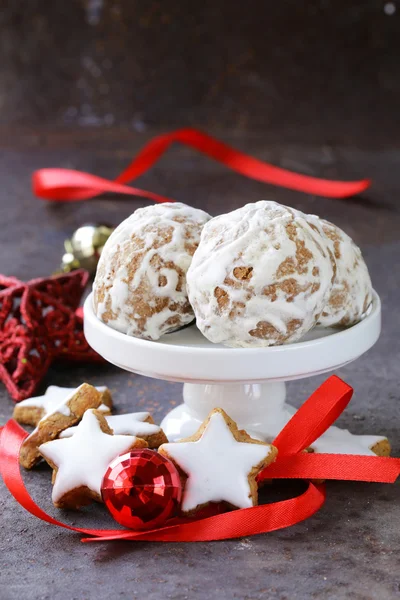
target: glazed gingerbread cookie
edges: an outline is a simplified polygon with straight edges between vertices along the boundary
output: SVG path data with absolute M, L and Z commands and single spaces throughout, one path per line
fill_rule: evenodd
M 196 316 L 197 327 L 209 341 L 233 347 L 260 347 L 293 343 L 314 327 L 331 294 L 336 268 L 329 241 L 319 229 L 310 225 L 304 213 L 271 201 L 259 201 L 242 207 L 230 213 L 213 218 L 204 225 L 199 243 L 187 273 L 188 296 Z
M 131 435 L 139 437 L 147 442 L 149 448 L 157 448 L 162 444 L 168 442 L 166 435 L 160 427 L 155 424 L 149 412 L 137 412 L 118 415 L 106 416 L 105 418 L 109 427 L 112 429 L 115 435 Z M 70 437 L 75 434 L 78 429 L 76 425 L 65 430 L 59 436 L 61 439 Z
M 13 418 L 20 424 L 36 427 L 39 421 L 54 411 L 60 403 L 70 396 L 74 392 L 76 388 L 61 387 L 52 385 L 47 388 L 44 395 L 27 399 L 18 403 L 15 407 L 13 413 Z M 110 414 L 113 406 L 112 397 L 108 388 L 104 386 L 99 386 L 95 388 L 102 394 L 102 405 L 97 409 L 104 414 Z
M 201 210 L 176 202 L 152 205 L 138 209 L 117 227 L 107 241 L 101 254 L 93 287 L 93 306 L 96 316 L 110 327 L 124 333 L 145 339 L 157 340 L 166 333 L 174 331 L 191 322 L 195 318 L 187 295 L 186 274 L 200 240 L 200 234 L 203 226 L 211 217 Z
M 63 430 L 77 423 L 89 408 L 98 408 L 102 403 L 102 393 L 92 386 L 86 383 L 84 383 L 75 390 L 65 399 L 61 401 L 53 411 L 42 418 L 38 423 L 36 428 L 26 439 L 21 447 L 20 456 L 20 464 L 29 470 L 42 459 L 37 447 L 50 440 L 54 440 Z
M 276 459 L 277 449 L 270 444 L 251 438 L 246 432 L 239 430 L 235 422 L 220 408 L 216 408 L 209 415 L 197 432 L 192 436 L 173 443 L 163 444 L 159 449 L 160 453 L 172 460 L 182 474 L 187 477 L 185 484 L 181 508 L 183 513 L 192 514 L 210 502 L 226 502 L 235 508 L 247 508 L 258 504 L 258 489 L 256 477 L 261 470 Z
M 42 444 L 39 448 L 40 453 L 54 470 L 52 499 L 55 506 L 59 508 L 71 508 L 75 509 L 95 501 L 101 502 L 101 485 L 103 477 L 111 461 L 119 455 L 127 452 L 135 448 L 147 448 L 147 443 L 143 440 L 134 436 L 124 435 L 114 435 L 102 414 L 95 410 L 87 410 L 84 415 L 74 434 L 70 438 L 53 440 Z

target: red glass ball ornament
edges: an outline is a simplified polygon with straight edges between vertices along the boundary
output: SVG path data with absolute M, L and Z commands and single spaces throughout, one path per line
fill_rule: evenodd
M 105 504 L 116 521 L 127 528 L 139 530 L 156 528 L 164 523 L 176 510 L 180 503 L 182 495 L 182 486 L 179 474 L 175 466 L 171 461 L 154 450 L 141 449 L 129 452 L 114 459 L 109 466 L 102 481 L 102 497 Z

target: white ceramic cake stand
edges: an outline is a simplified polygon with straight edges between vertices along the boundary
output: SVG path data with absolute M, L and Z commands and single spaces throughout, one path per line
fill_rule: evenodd
M 340 330 L 316 328 L 299 342 L 287 345 L 263 348 L 229 348 L 209 342 L 194 325 L 164 336 L 156 342 L 131 337 L 112 329 L 100 321 L 94 314 L 91 295 L 87 298 L 84 308 L 84 331 L 88 343 L 109 362 L 125 370 L 154 378 L 184 383 L 182 404 L 174 409 L 163 419 L 162 426 L 169 440 L 173 441 L 193 434 L 213 408 L 221 407 L 244 429 L 257 438 L 272 441 L 296 410 L 286 403 L 285 381 L 301 379 L 334 370 L 356 359 L 372 347 L 379 337 L 381 325 L 381 307 L 378 295 L 374 292 L 372 306 L 367 316 L 359 323 L 347 329 Z M 372 446 L 384 438 L 376 436 L 355 436 L 346 431 L 333 427 L 313 447 L 320 452 L 338 451 L 369 454 Z

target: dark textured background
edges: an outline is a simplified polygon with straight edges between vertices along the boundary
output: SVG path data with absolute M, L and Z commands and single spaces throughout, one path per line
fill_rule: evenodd
M 16 0 L 2 3 L 0 14 L 0 272 L 27 278 L 49 274 L 58 266 L 64 240 L 78 225 L 91 220 L 117 223 L 144 202 L 130 199 L 103 198 L 72 205 L 47 205 L 31 196 L 30 174 L 44 165 L 77 168 L 110 177 L 119 173 L 148 138 L 175 125 L 198 125 L 260 158 L 306 173 L 333 178 L 372 177 L 373 185 L 365 196 L 344 201 L 315 198 L 252 182 L 229 172 L 186 149 L 174 149 L 140 181 L 140 185 L 217 214 L 261 198 L 271 198 L 326 217 L 346 229 L 361 246 L 383 304 L 383 333 L 374 350 L 338 372 L 357 392 L 339 423 L 357 433 L 388 434 L 395 455 L 400 456 L 399 329 L 400 244 L 399 177 L 399 29 L 400 7 L 377 1 L 263 2 L 144 2 Z M 0 600 L 121 599 L 311 600 L 383 600 L 400 598 L 400 486 L 330 482 L 327 503 L 317 515 L 294 528 L 248 539 L 195 545 L 118 543 L 82 545 L 77 535 L 46 525 L 23 511 L 0 483 Z M 107 385 L 113 390 L 117 411 L 149 408 L 158 420 L 181 400 L 181 386 L 123 373 L 111 366 L 53 366 L 40 391 L 50 384 L 77 386 L 82 380 Z M 43 467 L 25 477 L 30 491 L 42 506 L 68 522 L 88 526 L 111 525 L 101 506 L 86 508 L 82 514 L 61 513 L 51 508 L 49 471 Z M 298 406 L 323 379 L 315 378 L 289 384 L 289 399 Z M 300 489 L 291 485 L 263 491 L 263 499 L 284 498 Z M 0 386 L 0 422 L 5 422 L 12 413 L 12 402 Z
M 120 125 L 139 132 L 151 126 L 200 125 L 208 128 L 226 127 L 235 132 L 262 130 L 266 136 L 271 131 L 281 134 L 322 135 L 328 140 L 373 139 L 387 144 L 387 135 L 399 140 L 399 120 L 396 116 L 400 99 L 399 59 L 400 55 L 399 19 L 396 3 L 377 0 L 323 0 L 303 2 L 296 0 L 251 0 L 247 3 L 206 0 L 199 2 L 184 0 L 153 1 L 121 0 L 12 0 L 3 0 L 0 15 L 0 122 L 5 123 L 53 125 L 107 126 Z

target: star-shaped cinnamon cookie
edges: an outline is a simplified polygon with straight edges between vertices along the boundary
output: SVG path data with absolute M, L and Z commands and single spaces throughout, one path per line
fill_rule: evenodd
M 54 470 L 52 499 L 55 506 L 59 508 L 78 508 L 94 501 L 101 501 L 101 485 L 102 479 L 111 461 L 119 455 L 134 449 L 147 447 L 147 443 L 143 440 L 134 436 L 122 435 L 113 435 L 111 430 L 102 414 L 95 410 L 87 410 L 84 415 L 73 436 L 65 439 L 59 439 L 42 444 L 39 448 L 40 453 Z
M 210 502 L 220 502 L 224 501 L 237 508 L 245 508 L 256 505 L 258 500 L 256 475 L 276 458 L 277 450 L 274 446 L 251 438 L 246 432 L 238 430 L 236 423 L 220 408 L 215 408 L 197 432 L 192 436 L 175 443 L 164 444 L 159 448 L 159 452 L 173 461 L 178 468 L 187 478 L 185 485 L 181 508 L 183 513 L 192 513 Z
M 61 387 L 53 385 L 47 388 L 44 395 L 35 397 L 29 398 L 18 403 L 15 407 L 13 413 L 13 417 L 18 423 L 35 427 L 41 419 L 47 415 L 52 413 L 57 407 L 61 403 L 69 397 L 74 392 L 76 388 Z M 101 413 L 108 414 L 112 408 L 112 399 L 111 394 L 107 387 L 103 386 L 95 387 L 102 395 L 102 404 L 98 409 Z
M 58 404 L 51 413 L 46 414 L 38 423 L 36 428 L 25 440 L 22 445 L 20 453 L 20 464 L 26 468 L 29 469 L 39 462 L 41 457 L 37 447 L 46 442 L 55 439 L 65 429 L 78 423 L 87 409 L 100 407 L 102 403 L 102 394 L 91 385 L 84 383 Z

